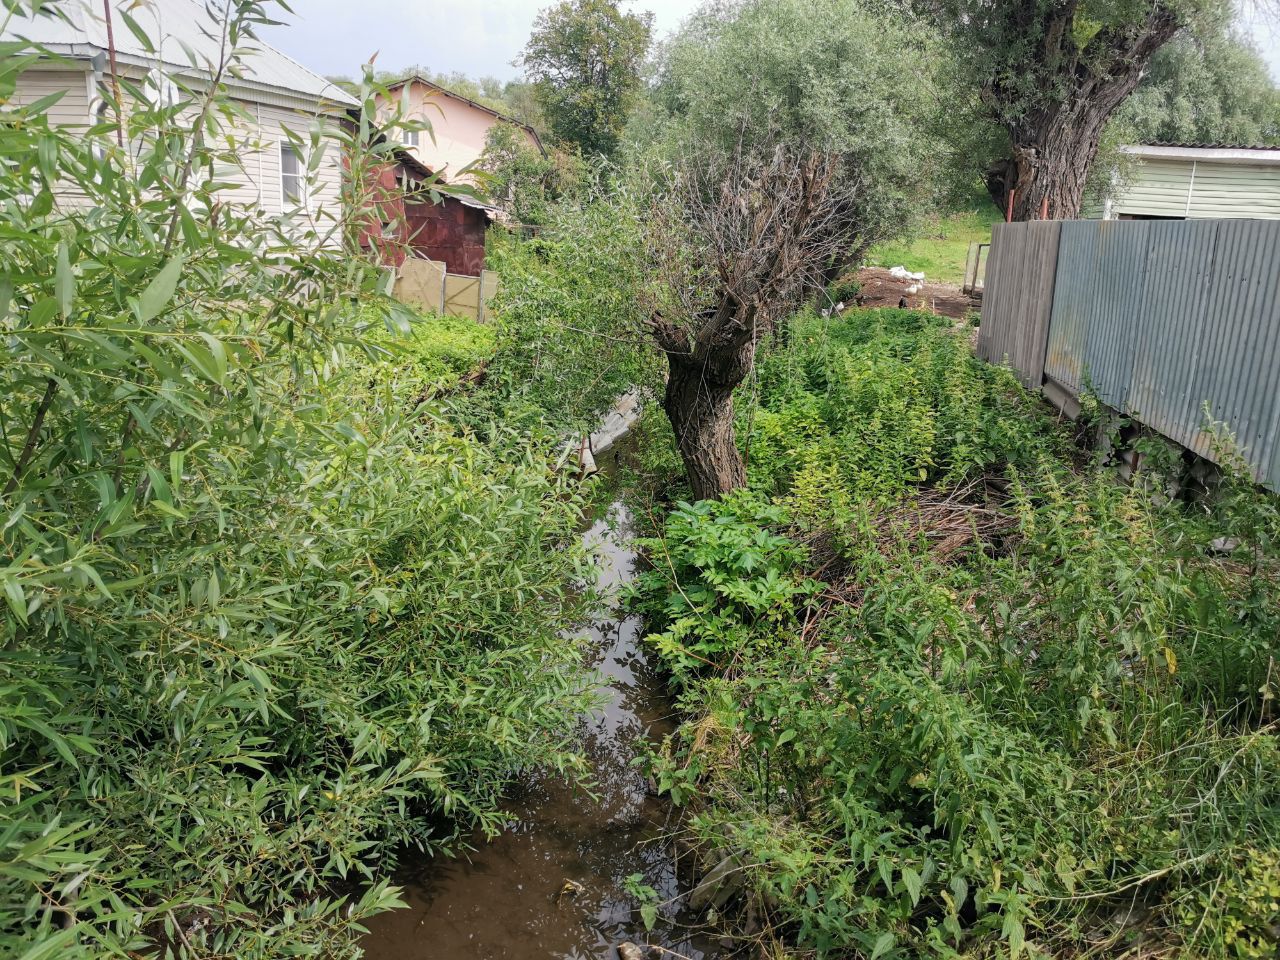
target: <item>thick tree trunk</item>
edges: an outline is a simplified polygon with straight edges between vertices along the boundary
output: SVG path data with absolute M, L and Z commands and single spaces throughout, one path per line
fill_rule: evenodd
M 1012 220 L 1075 219 L 1080 216 L 1087 178 L 1097 156 L 1104 128 L 1115 112 L 1137 88 L 1152 57 L 1179 29 L 1182 22 L 1177 12 L 1164 4 L 1153 4 L 1145 20 L 1113 35 L 1101 35 L 1093 41 L 1091 63 L 1076 54 L 1067 55 L 1076 6 L 1070 3 L 1046 30 L 1040 71 L 1045 88 L 1065 87 L 1071 92 L 1019 116 L 1007 126 L 1013 154 L 1004 168 L 1005 205 L 1010 187 L 1015 190 Z M 1101 45 L 1108 55 L 1100 58 L 1095 49 Z
M 668 354 L 669 374 L 664 397 L 664 407 L 673 429 L 695 500 L 716 498 L 745 485 L 746 479 L 744 461 L 737 447 L 734 426 L 733 390 L 749 373 L 754 347 L 750 343 L 745 351 L 739 351 L 729 369 L 717 369 L 717 365 L 699 363 L 687 356 Z
M 1025 221 L 1047 219 L 1065 220 L 1080 218 L 1086 182 L 1099 148 L 1101 129 L 1077 131 L 1070 123 L 1061 122 L 1056 118 L 1033 143 L 1016 145 L 1014 149 L 1015 185 L 1016 193 L 1013 208 L 1013 221 Z

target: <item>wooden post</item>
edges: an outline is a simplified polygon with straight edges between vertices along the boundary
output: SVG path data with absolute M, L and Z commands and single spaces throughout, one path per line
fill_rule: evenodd
M 110 72 L 115 103 L 116 135 L 118 145 L 124 147 L 122 105 L 117 63 L 116 48 L 114 40 L 112 11 L 109 0 L 103 0 L 103 5 L 108 46 Z
M 1042 202 L 1040 216 L 1040 220 L 1048 220 L 1049 218 L 1048 214 L 1049 210 L 1049 200 L 1047 196 L 1042 199 Z
M 1006 217 L 1006 223 L 1011 223 L 1016 193 L 1016 188 L 1011 188 L 1008 195 Z

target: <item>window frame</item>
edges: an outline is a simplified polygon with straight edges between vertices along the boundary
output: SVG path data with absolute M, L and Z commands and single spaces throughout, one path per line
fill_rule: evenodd
M 306 174 L 307 168 L 307 160 L 302 149 L 289 139 L 280 139 L 277 154 L 282 212 L 287 212 L 291 209 L 299 209 L 310 210 L 310 198 Z M 285 160 L 286 152 L 292 155 L 297 165 L 296 173 L 285 174 Z M 286 186 L 286 176 L 297 178 L 296 195 L 291 197 Z

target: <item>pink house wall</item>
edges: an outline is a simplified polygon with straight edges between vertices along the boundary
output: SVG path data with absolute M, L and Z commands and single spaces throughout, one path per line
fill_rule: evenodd
M 407 147 L 419 161 L 451 182 L 459 182 L 459 171 L 478 160 L 483 152 L 488 131 L 494 124 L 506 121 L 462 99 L 457 98 L 419 81 L 409 80 L 407 84 L 408 96 L 405 118 L 430 123 L 435 137 L 425 131 L 419 133 L 419 144 Z M 523 132 L 530 148 L 539 149 L 537 141 L 529 131 L 517 126 Z M 394 89 L 393 94 L 400 97 L 400 89 Z M 388 113 L 394 108 L 389 104 L 385 104 Z

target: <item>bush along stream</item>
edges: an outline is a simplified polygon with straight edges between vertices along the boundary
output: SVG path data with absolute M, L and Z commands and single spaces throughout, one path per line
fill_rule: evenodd
M 966 335 L 929 316 L 902 311 L 853 311 L 828 322 L 808 313 L 792 318 L 786 340 L 762 352 L 758 380 L 738 396 L 738 439 L 748 461 L 749 487 L 720 500 L 662 506 L 644 547 L 651 562 L 636 584 L 632 609 L 648 618 L 645 645 L 671 674 L 684 719 L 654 764 L 660 789 L 688 812 L 682 828 L 719 884 L 710 911 L 734 930 L 744 951 L 861 958 L 1047 956 L 1272 957 L 1280 938 L 1280 746 L 1277 729 L 1280 568 L 1278 499 L 1232 473 L 1195 501 L 1170 498 L 1157 467 L 1132 486 L 1075 448 L 1068 433 L 1008 372 L 975 361 Z
M 599 702 L 582 716 L 575 741 L 588 766 L 586 781 L 577 783 L 551 770 L 530 770 L 518 779 L 501 809 L 508 822 L 495 834 L 476 833 L 471 848 L 448 860 L 433 856 L 405 856 L 396 880 L 410 909 L 390 911 L 372 919 L 362 945 L 370 960 L 407 960 L 433 958 L 625 958 L 685 957 L 692 960 L 719 955 L 711 940 L 694 932 L 680 912 L 685 903 L 672 842 L 675 825 L 669 800 L 661 799 L 638 762 L 675 727 L 662 675 L 640 647 L 641 623 L 614 610 L 620 592 L 634 579 L 636 562 L 630 510 L 616 498 L 582 534 L 582 545 L 598 559 L 598 583 L 608 607 L 587 632 L 587 656 Z M 598 455 L 608 489 L 614 486 L 618 458 L 628 449 L 625 442 Z

